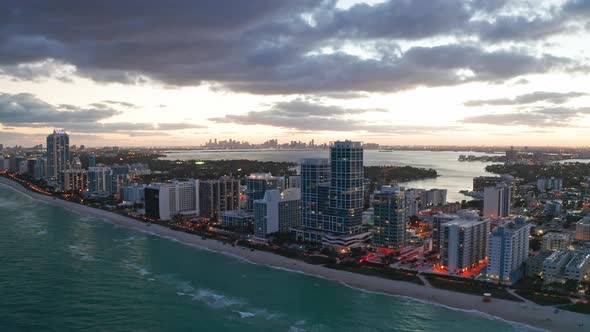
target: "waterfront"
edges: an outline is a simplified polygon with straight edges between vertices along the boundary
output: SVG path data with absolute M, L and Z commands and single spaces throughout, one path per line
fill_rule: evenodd
M 0 207 L 3 213 L 0 247 L 2 266 L 0 273 L 0 289 L 4 299 L 0 307 L 0 325 L 7 330 L 142 330 L 159 331 L 163 330 L 286 331 L 413 331 L 418 330 L 469 331 L 475 328 L 481 331 L 523 331 L 525 327 L 407 299 L 369 293 L 349 288 L 327 280 L 252 264 L 212 252 L 191 248 L 173 240 L 126 229 L 86 216 L 75 215 L 59 207 L 40 202 L 0 184 Z
M 458 159 L 461 154 L 478 156 L 487 155 L 495 155 L 466 151 L 455 152 L 451 151 L 392 151 L 382 152 L 375 150 L 364 150 L 364 162 L 366 166 L 383 166 L 387 165 L 398 166 L 410 166 L 435 169 L 440 175 L 436 178 L 413 181 L 399 184 L 411 188 L 421 188 L 428 189 L 433 188 L 448 189 L 447 200 L 451 202 L 466 200 L 473 199 L 458 192 L 461 190 L 471 190 L 473 177 L 489 174 L 485 172 L 485 166 L 492 164 L 491 162 L 459 162 Z M 297 163 L 303 158 L 328 158 L 329 150 L 171 150 L 164 159 L 173 160 L 222 160 L 243 159 L 265 161 L 290 162 Z

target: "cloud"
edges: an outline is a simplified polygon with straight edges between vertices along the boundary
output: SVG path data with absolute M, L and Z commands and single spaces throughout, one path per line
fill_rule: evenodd
M 497 12 L 506 6 L 506 1 L 460 0 L 385 1 L 374 5 L 358 4 L 346 9 L 337 8 L 335 0 L 251 0 L 247 1 L 213 0 L 200 1 L 172 0 L 164 4 L 155 0 L 104 1 L 84 4 L 74 0 L 58 0 L 51 3 L 9 0 L 0 14 L 0 68 L 2 74 L 28 80 L 38 77 L 70 77 L 74 74 L 100 81 L 139 84 L 156 81 L 169 85 L 219 84 L 228 89 L 259 94 L 307 94 L 357 91 L 390 92 L 421 86 L 455 85 L 473 81 L 500 81 L 521 75 L 559 70 L 579 70 L 576 60 L 561 58 L 547 54 L 533 56 L 522 50 L 531 49 L 526 43 L 512 49 L 489 49 L 485 43 L 499 41 L 520 42 L 539 39 L 564 32 L 572 20 L 584 20 L 570 8 L 583 8 L 580 1 L 534 16 L 520 10 Z M 433 45 L 422 40 L 441 38 L 452 39 L 473 40 L 471 44 L 452 42 L 436 46 L 413 47 L 403 52 L 395 44 L 411 40 L 414 45 Z M 351 43 L 372 56 L 368 57 L 341 51 Z M 324 47 L 333 48 L 336 52 L 323 52 Z M 471 73 L 467 78 L 456 72 Z
M 92 103 L 90 108 L 83 108 L 72 105 L 64 105 L 54 106 L 39 99 L 33 95 L 25 93 L 19 94 L 12 94 L 0 93 L 0 123 L 4 126 L 14 127 L 39 128 L 57 127 L 80 133 L 119 133 L 137 136 L 147 136 L 153 133 L 165 134 L 164 132 L 189 129 L 202 128 L 204 126 L 187 123 L 141 123 L 119 122 L 104 122 L 121 112 L 102 103 Z
M 298 99 L 292 101 L 276 103 L 266 110 L 260 111 L 252 111 L 245 114 L 232 114 L 208 120 L 219 123 L 231 123 L 245 125 L 262 125 L 283 128 L 300 132 L 334 131 L 377 133 L 385 133 L 393 135 L 405 133 L 430 133 L 451 130 L 451 127 L 420 126 L 407 126 L 384 123 L 377 123 L 364 120 L 359 117 L 372 112 L 386 112 L 381 109 L 353 109 L 336 106 L 329 106 Z
M 517 105 L 522 105 L 540 102 L 545 102 L 555 104 L 561 104 L 566 102 L 573 98 L 589 95 L 588 93 L 582 92 L 572 92 L 562 93 L 554 92 L 538 91 L 532 93 L 520 95 L 513 98 L 505 98 L 482 100 L 471 100 L 464 103 L 465 106 L 471 107 L 489 105 L 494 106 Z
M 119 111 L 109 108 L 98 108 L 83 109 L 75 107 L 71 105 L 65 105 L 61 109 L 45 102 L 37 98 L 32 94 L 24 93 L 14 95 L 10 94 L 0 93 L 0 123 L 23 124 L 52 123 L 60 122 L 63 123 L 73 123 L 104 120 L 120 113 Z
M 462 120 L 463 123 L 472 124 L 480 124 L 500 126 L 518 126 L 541 127 L 572 127 L 576 126 L 572 122 L 586 116 L 590 115 L 590 107 L 578 108 L 552 107 L 554 108 L 540 108 L 527 111 L 523 111 L 511 113 L 496 113 L 467 117 Z
M 108 100 L 104 100 L 103 103 L 105 103 L 118 106 L 122 106 L 128 108 L 138 108 L 138 106 L 134 104 L 128 102 L 118 101 Z

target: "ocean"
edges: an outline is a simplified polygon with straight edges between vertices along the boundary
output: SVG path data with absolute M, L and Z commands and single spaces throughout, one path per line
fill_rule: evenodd
M 420 188 L 427 189 L 436 188 L 448 190 L 447 201 L 454 202 L 465 200 L 473 199 L 458 192 L 461 190 L 472 190 L 473 177 L 492 174 L 485 172 L 485 166 L 492 164 L 488 162 L 459 162 L 458 159 L 461 154 L 479 156 L 488 154 L 466 151 L 394 151 L 382 152 L 375 150 L 364 150 L 364 162 L 366 166 L 411 166 L 436 169 L 439 175 L 437 178 L 414 181 L 398 184 L 410 188 Z M 164 159 L 173 160 L 225 160 L 240 159 L 297 163 L 303 158 L 329 158 L 329 150 L 171 150 Z
M 59 207 L 37 201 L 6 186 L 0 185 L 0 331 L 237 331 L 442 331 L 528 331 L 526 327 L 471 313 L 467 313 L 409 299 L 369 293 L 315 277 L 248 263 L 240 259 L 186 246 L 173 240 L 118 227 L 104 221 L 74 214 Z

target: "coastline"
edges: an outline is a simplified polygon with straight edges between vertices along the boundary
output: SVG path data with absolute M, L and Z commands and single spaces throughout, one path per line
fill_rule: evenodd
M 480 296 L 458 293 L 401 281 L 397 281 L 332 269 L 288 258 L 268 252 L 256 251 L 237 246 L 225 245 L 214 239 L 203 239 L 199 236 L 177 231 L 155 224 L 150 226 L 137 220 L 113 213 L 35 193 L 4 177 L 0 177 L 0 183 L 12 188 L 34 199 L 55 205 L 81 215 L 99 218 L 116 225 L 155 235 L 172 239 L 189 246 L 216 252 L 244 260 L 251 263 L 268 266 L 272 268 L 319 277 L 344 284 L 349 287 L 369 292 L 408 298 L 474 314 L 518 324 L 524 324 L 533 327 L 551 331 L 585 331 L 590 325 L 590 316 L 561 310 L 558 314 L 554 313 L 554 307 L 544 307 L 529 302 L 521 303 L 497 299 L 485 304 Z M 585 325 L 579 327 L 580 322 Z

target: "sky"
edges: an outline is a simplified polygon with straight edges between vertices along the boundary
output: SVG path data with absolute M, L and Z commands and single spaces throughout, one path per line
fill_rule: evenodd
M 590 0 L 375 0 L 371 1 L 339 0 L 167 0 L 85 1 L 73 0 L 0 0 L 0 140 L 5 146 L 42 144 L 53 128 L 64 128 L 71 136 L 71 143 L 92 146 L 197 146 L 212 138 L 242 140 L 258 143 L 274 138 L 284 143 L 293 140 L 326 142 L 342 138 L 392 145 L 516 145 L 589 146 L 590 127 Z

